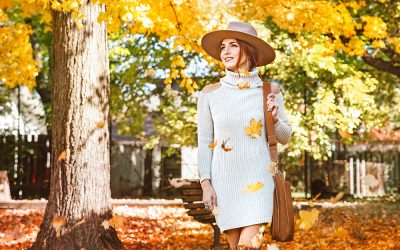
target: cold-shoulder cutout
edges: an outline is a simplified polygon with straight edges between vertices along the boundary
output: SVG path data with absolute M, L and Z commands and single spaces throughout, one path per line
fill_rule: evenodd
M 280 90 L 279 86 L 277 84 L 271 83 L 271 90 L 274 94 L 278 94 L 281 93 Z
M 220 88 L 221 87 L 221 83 L 219 82 L 216 83 L 207 85 L 204 87 L 203 88 L 201 92 L 206 93 L 210 93 Z

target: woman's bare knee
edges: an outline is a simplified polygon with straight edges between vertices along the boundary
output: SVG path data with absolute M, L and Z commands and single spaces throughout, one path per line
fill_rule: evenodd
M 238 249 L 240 249 L 240 246 L 245 247 L 253 248 L 256 249 L 260 248 L 263 239 L 263 235 L 260 231 L 260 227 L 261 228 L 263 224 L 255 224 L 257 225 L 246 226 L 248 227 L 243 227 L 241 231 L 239 240 L 238 245 Z

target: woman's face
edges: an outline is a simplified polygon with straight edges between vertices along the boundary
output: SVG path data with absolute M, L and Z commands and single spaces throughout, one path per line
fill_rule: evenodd
M 238 73 L 238 69 L 248 71 L 247 58 L 245 54 L 242 56 L 241 61 L 239 65 L 239 69 L 236 68 L 237 61 L 239 60 L 240 50 L 240 46 L 236 39 L 224 39 L 221 44 L 220 51 L 220 56 L 225 68 Z

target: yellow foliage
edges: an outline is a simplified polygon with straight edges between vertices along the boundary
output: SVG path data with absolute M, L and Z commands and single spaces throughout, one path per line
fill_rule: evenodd
M 386 24 L 381 18 L 372 16 L 364 16 L 363 15 L 362 20 L 366 23 L 364 27 L 364 35 L 369 38 L 382 39 L 386 38 L 387 36 L 387 28 Z
M 28 38 L 32 32 L 32 30 L 29 25 L 21 24 L 10 24 L 6 15 L 0 8 L 0 20 L 4 25 L 0 27 L 0 71 L 0 83 L 11 88 L 13 88 L 19 85 L 24 84 L 32 91 L 36 83 L 35 78 L 38 73 L 38 68 L 35 61 L 32 57 L 33 50 Z
M 361 17 L 361 23 L 358 15 L 354 17 L 351 15 L 363 13 L 359 10 L 367 5 L 364 1 L 335 2 L 326 0 L 320 1 L 296 0 L 291 1 L 281 0 L 242 0 L 237 2 L 235 9 L 235 13 L 244 20 L 263 21 L 268 17 L 272 17 L 273 22 L 283 29 L 287 30 L 291 33 L 296 34 L 303 32 L 314 34 L 314 39 L 326 34 L 330 34 L 333 39 L 335 51 L 340 49 L 351 55 L 362 56 L 365 54 L 364 44 L 371 43 L 376 48 L 383 46 L 381 42 L 367 41 L 362 41 L 357 33 L 358 30 L 362 30 L 364 36 L 371 39 L 386 39 L 388 35 L 386 23 L 379 17 L 365 15 Z M 339 41 L 339 37 L 350 38 L 349 42 L 344 44 Z M 395 51 L 399 53 L 400 49 Z M 385 1 L 381 0 L 381 4 Z

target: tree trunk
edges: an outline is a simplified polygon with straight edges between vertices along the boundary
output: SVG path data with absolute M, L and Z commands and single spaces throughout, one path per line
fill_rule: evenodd
M 86 0 L 81 10 L 87 16 L 83 21 L 83 29 L 79 31 L 70 13 L 53 11 L 53 42 L 52 47 L 53 61 L 52 70 L 53 74 L 52 91 L 52 140 L 50 193 L 45 213 L 37 239 L 31 249 L 120 249 L 122 245 L 113 228 L 106 229 L 102 226 L 102 222 L 111 218 L 110 168 L 108 119 L 109 115 L 109 75 L 107 51 L 107 36 L 105 23 L 97 23 L 98 12 L 105 11 L 104 6 L 94 4 Z M 56 230 L 53 218 L 61 218 L 60 230 Z

